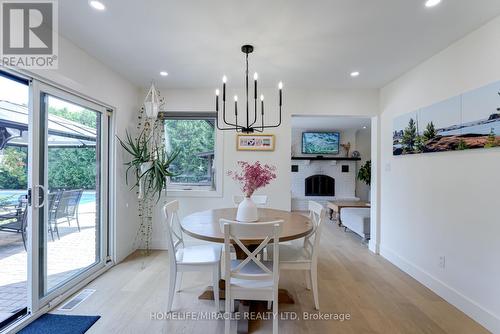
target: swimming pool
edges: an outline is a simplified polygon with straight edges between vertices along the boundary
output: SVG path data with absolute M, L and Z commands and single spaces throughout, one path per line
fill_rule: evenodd
M 3 204 L 10 205 L 14 205 L 18 203 L 18 199 L 20 195 L 24 195 L 26 194 L 26 190 L 0 190 L 0 202 Z M 81 198 L 80 203 L 81 204 L 86 204 L 90 203 L 95 202 L 96 198 L 96 196 L 95 191 L 84 191 Z

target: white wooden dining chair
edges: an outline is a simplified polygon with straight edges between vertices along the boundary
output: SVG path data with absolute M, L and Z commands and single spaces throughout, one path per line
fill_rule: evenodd
M 251 196 L 251 198 L 257 206 L 258 206 L 262 207 L 267 205 L 268 200 L 268 196 L 266 195 L 255 195 Z M 234 197 L 233 195 L 233 202 L 235 206 L 237 206 L 243 201 L 244 197 L 244 196 L 239 195 L 235 195 Z
M 230 313 L 234 312 L 234 302 L 236 299 L 245 300 L 256 300 L 271 301 L 273 308 L 273 333 L 278 334 L 278 293 L 279 271 L 279 238 L 281 227 L 283 220 L 261 223 L 243 223 L 221 219 L 220 223 L 223 228 L 225 245 L 228 250 L 232 240 L 248 256 L 244 259 L 231 260 L 229 252 L 225 254 L 225 313 L 225 333 L 228 334 L 231 326 Z M 266 246 L 271 245 L 272 240 L 273 256 L 271 261 L 264 261 L 258 255 Z M 253 239 L 264 240 L 252 252 L 248 248 L 241 240 L 251 240 Z
M 214 298 L 217 311 L 220 309 L 219 296 L 219 288 L 221 255 L 222 245 L 210 244 L 197 246 L 185 247 L 182 234 L 180 227 L 178 213 L 179 205 L 179 201 L 173 201 L 166 204 L 164 208 L 165 219 L 170 272 L 169 281 L 169 291 L 167 308 L 167 312 L 172 311 L 173 299 L 176 288 L 176 280 L 179 291 L 181 286 L 182 272 L 212 272 Z
M 322 205 L 310 200 L 308 205 L 310 218 L 313 224 L 313 229 L 311 233 L 305 237 L 302 245 L 296 243 L 284 244 L 280 244 L 280 270 L 289 270 L 304 271 L 306 274 L 306 287 L 310 290 L 312 286 L 315 308 L 319 311 L 319 300 L 317 274 L 317 266 L 321 234 L 322 224 L 325 219 L 326 211 Z M 273 248 L 267 246 L 267 257 L 273 257 Z

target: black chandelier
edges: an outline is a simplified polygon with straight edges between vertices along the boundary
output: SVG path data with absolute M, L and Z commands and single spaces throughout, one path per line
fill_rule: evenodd
M 277 124 L 273 125 L 264 125 L 264 95 L 260 95 L 260 104 L 261 124 L 258 126 L 257 117 L 258 110 L 257 101 L 258 93 L 257 84 L 258 74 L 254 73 L 254 109 L 252 122 L 250 119 L 249 100 L 249 84 L 248 55 L 253 52 L 254 48 L 252 45 L 243 45 L 241 48 L 242 52 L 246 54 L 246 69 L 245 73 L 246 85 L 246 122 L 242 126 L 238 122 L 238 96 L 234 95 L 234 108 L 235 122 L 231 123 L 226 120 L 226 85 L 227 79 L 225 75 L 223 78 L 222 101 L 222 120 L 224 124 L 222 128 L 219 125 L 219 96 L 220 92 L 218 88 L 216 91 L 216 105 L 217 119 L 216 123 L 219 130 L 234 130 L 237 132 L 249 133 L 258 132 L 263 132 L 265 129 L 278 127 L 281 125 L 282 115 L 282 89 L 283 85 L 281 81 L 278 86 L 279 90 L 279 120 Z

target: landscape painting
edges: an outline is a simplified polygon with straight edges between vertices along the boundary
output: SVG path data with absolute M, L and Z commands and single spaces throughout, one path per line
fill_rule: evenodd
M 500 81 L 481 88 L 449 99 L 404 115 L 395 118 L 393 124 L 393 155 L 400 155 L 485 148 L 500 147 Z
M 338 132 L 302 132 L 302 154 L 339 154 L 340 135 Z

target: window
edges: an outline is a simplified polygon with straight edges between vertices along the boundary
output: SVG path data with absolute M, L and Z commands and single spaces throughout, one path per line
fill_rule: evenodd
M 215 123 L 216 119 L 214 114 L 206 114 L 180 113 L 176 114 L 168 113 L 165 118 L 165 138 L 167 150 L 173 152 L 179 151 L 178 156 L 171 166 L 170 170 L 178 175 L 170 178 L 170 186 L 179 190 L 215 190 L 216 186 L 215 180 L 216 138 Z

